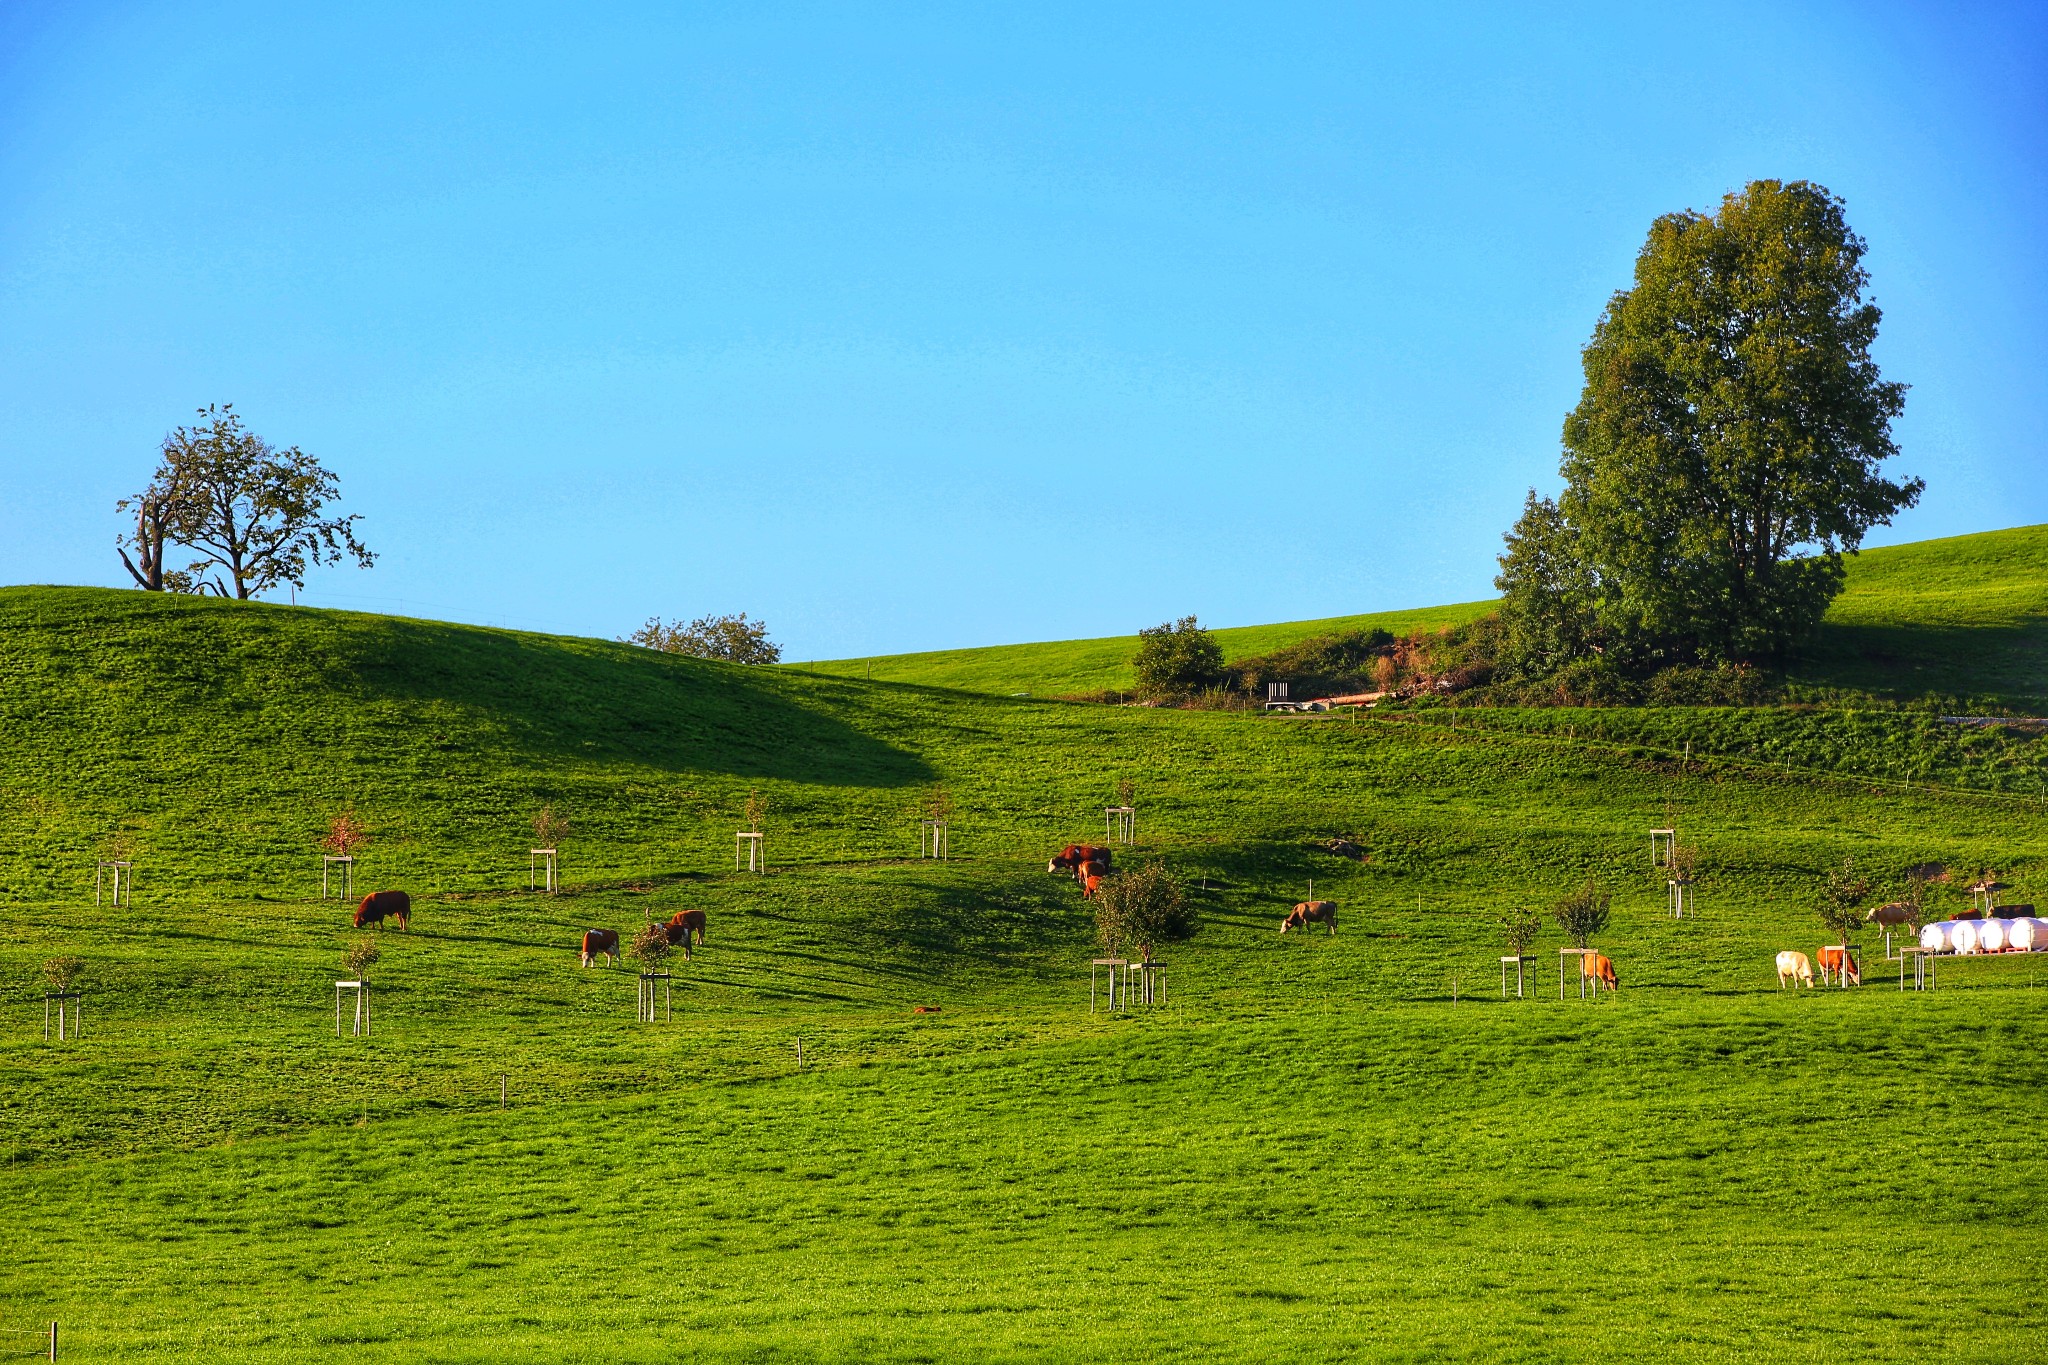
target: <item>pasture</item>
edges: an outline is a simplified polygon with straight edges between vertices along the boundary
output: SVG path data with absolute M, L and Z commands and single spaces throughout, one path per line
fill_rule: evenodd
M 2003 869 L 2018 898 L 2047 900 L 2041 748 L 2015 735 L 1987 767 L 1935 729 L 1883 735 L 1911 772 L 1862 771 L 1838 712 L 1773 711 L 1770 723 L 1808 748 L 1764 751 L 1723 713 L 1636 713 L 1582 734 L 1517 716 L 1269 717 L 1082 706 L 668 658 L 607 644 L 365 616 L 73 589 L 0 589 L 0 982 L 0 1143 L 6 1144 L 0 1329 L 63 1321 L 66 1359 L 271 1360 L 1635 1359 L 2038 1359 L 2048 1324 L 2039 1278 L 2048 960 L 1950 963 L 1937 993 L 1903 993 L 1869 932 L 1862 990 L 1778 992 L 1772 954 L 1817 947 L 1816 875 L 1849 855 L 1884 880 L 1925 859 Z M 1171 1006 L 1122 1018 L 1086 1011 L 1093 924 L 1072 883 L 1044 875 L 1047 849 L 1095 836 L 1119 777 L 1137 783 L 1139 849 L 1193 880 L 1202 930 L 1169 948 Z M 373 830 L 359 885 L 412 891 L 413 930 L 378 934 L 373 1037 L 335 1039 L 331 1012 L 348 912 L 316 899 L 324 822 L 351 804 Z M 1613 893 L 1618 997 L 1557 1001 L 1555 928 L 1539 939 L 1531 999 L 1500 999 L 1494 914 L 1551 900 L 1591 876 Z M 632 971 L 577 966 L 579 934 L 704 907 L 709 941 L 677 974 L 675 1023 L 635 1025 Z M 40 1041 L 39 963 L 64 952 L 86 959 L 87 1036 L 62 1048 Z M 1644 831 L 1671 818 L 1700 851 L 1698 916 L 1670 920 Z M 568 816 L 561 895 L 526 892 L 530 816 L 545 802 Z M 939 782 L 954 802 L 952 863 L 915 860 L 917 802 Z M 768 800 L 769 875 L 734 874 L 731 840 L 750 792 Z M 91 862 L 117 841 L 137 864 L 133 909 L 93 906 Z M 1344 908 L 1335 938 L 1274 932 L 1310 883 Z M 1364 864 L 1316 847 L 1335 834 L 1364 845 Z

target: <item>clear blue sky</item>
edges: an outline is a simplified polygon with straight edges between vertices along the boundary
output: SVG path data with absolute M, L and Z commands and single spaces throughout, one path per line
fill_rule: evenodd
M 1559 423 L 1578 395 L 1577 353 L 1657 213 L 1702 206 L 1755 177 L 1813 178 L 1839 194 L 1869 246 L 1885 373 L 1912 384 L 1898 469 L 1928 478 L 1926 501 L 1874 544 L 2048 520 L 2048 8 L 1870 5 L 1512 7 L 562 5 L 3 2 L 0 17 L 0 581 L 120 584 L 113 502 L 146 482 L 163 434 L 205 402 L 234 401 L 259 433 L 324 459 L 382 562 L 316 574 L 303 601 L 612 636 L 649 617 L 743 609 L 766 618 L 795 659 L 1123 632 L 1191 611 L 1219 626 L 1487 597 L 1499 540 L 1528 486 L 1555 487 Z

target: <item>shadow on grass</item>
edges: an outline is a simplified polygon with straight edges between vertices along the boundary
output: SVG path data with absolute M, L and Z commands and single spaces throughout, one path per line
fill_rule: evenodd
M 2048 619 L 2034 619 L 2015 625 L 1930 626 L 1826 624 L 1789 673 L 1798 682 L 1856 689 L 1906 700 L 1930 693 L 1999 698 L 2021 709 L 2036 710 L 2048 702 Z

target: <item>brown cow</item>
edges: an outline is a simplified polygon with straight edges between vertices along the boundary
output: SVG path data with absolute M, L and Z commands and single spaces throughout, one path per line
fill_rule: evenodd
M 410 896 L 402 891 L 388 890 L 371 893 L 364 898 L 354 912 L 353 925 L 358 929 L 390 919 L 394 920 L 400 930 L 409 930 Z
M 1596 995 L 1599 985 L 1604 984 L 1612 992 L 1618 991 L 1618 975 L 1610 958 L 1596 954 L 1592 960 L 1591 975 L 1595 983 Z
M 1085 886 L 1091 879 L 1098 880 L 1110 874 L 1110 865 L 1105 861 L 1093 861 L 1080 865 L 1076 870 L 1076 879 Z
M 1082 880 L 1082 887 L 1084 899 L 1092 899 L 1105 878 L 1102 873 L 1097 872 L 1086 876 Z
M 586 968 L 592 965 L 593 960 L 600 956 L 607 957 L 611 965 L 617 965 L 620 946 L 619 934 L 616 930 L 602 929 L 585 930 L 581 945 L 581 965 Z
M 677 911 L 663 926 L 671 945 L 683 947 L 687 961 L 692 956 L 692 944 L 702 945 L 705 939 L 707 916 L 703 909 Z
M 1890 928 L 1908 924 L 1913 917 L 1916 907 L 1905 901 L 1895 901 L 1876 907 L 1870 911 L 1866 917 L 1867 922 Z
M 1328 935 L 1333 936 L 1335 931 L 1337 908 L 1337 902 L 1326 900 L 1315 900 L 1296 904 L 1284 920 L 1279 931 L 1283 935 L 1290 928 L 1305 928 L 1312 923 L 1322 923 L 1326 925 Z
M 1048 862 L 1048 873 L 1073 872 L 1085 864 L 1092 863 L 1111 864 L 1112 852 L 1109 848 L 1084 845 L 1068 845 Z

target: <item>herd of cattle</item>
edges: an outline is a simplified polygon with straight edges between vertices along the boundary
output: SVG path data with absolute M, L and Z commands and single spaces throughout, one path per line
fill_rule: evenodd
M 2000 906 L 1987 917 L 1980 912 L 1926 926 L 1921 932 L 1922 949 L 1939 953 L 2027 952 L 2048 950 L 2048 920 L 2032 917 L 2033 905 Z M 1844 945 L 1821 946 L 1814 955 L 1788 950 L 1775 955 L 1779 987 L 1813 986 L 1816 964 L 1823 983 L 1860 984 L 1859 966 Z M 1048 861 L 1047 873 L 1073 875 L 1086 899 L 1094 897 L 1113 869 L 1113 851 L 1106 846 L 1068 845 Z M 399 930 L 409 930 L 412 901 L 405 891 L 385 890 L 366 895 L 354 911 L 353 924 L 358 929 L 391 921 Z M 648 928 L 671 948 L 680 947 L 688 960 L 694 947 L 705 943 L 706 911 L 691 908 Z M 1334 936 L 1338 905 L 1329 899 L 1296 903 L 1280 923 L 1280 934 L 1321 923 Z M 589 929 L 582 935 L 580 959 L 585 968 L 602 958 L 616 966 L 622 942 L 616 929 Z M 1598 986 L 1618 990 L 1618 974 L 1610 958 L 1596 954 L 1584 961 L 1583 971 Z M 1888 905 L 1871 912 L 1870 921 L 1888 929 L 1909 922 L 1903 905 Z

